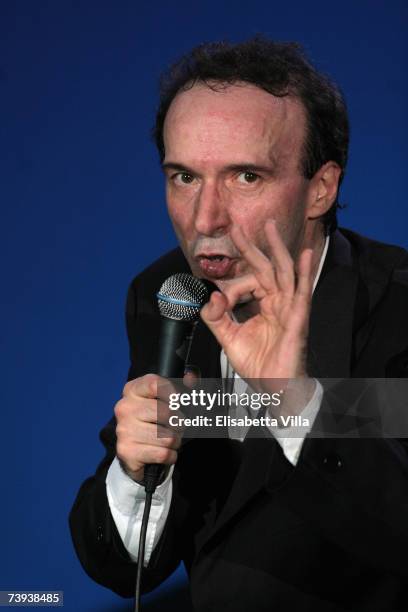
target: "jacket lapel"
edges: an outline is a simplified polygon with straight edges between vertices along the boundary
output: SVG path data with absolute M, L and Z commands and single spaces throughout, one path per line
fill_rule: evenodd
M 329 248 L 319 281 L 313 295 L 309 331 L 307 365 L 309 375 L 314 377 L 331 378 L 340 378 L 350 376 L 351 355 L 352 351 L 353 316 L 355 305 L 358 275 L 353 265 L 350 242 L 337 231 L 331 235 Z
M 220 347 L 215 338 L 200 318 L 195 328 L 191 346 L 187 361 L 189 365 L 193 365 L 199 368 L 202 378 L 221 378 L 220 359 Z
M 214 525 L 214 533 L 221 529 L 234 517 L 268 484 L 271 468 L 274 462 L 275 455 L 279 450 L 277 442 L 269 435 L 265 432 L 264 437 L 252 437 L 248 436 L 243 443 L 237 442 L 241 447 L 241 460 L 239 468 L 228 498 L 217 518 Z

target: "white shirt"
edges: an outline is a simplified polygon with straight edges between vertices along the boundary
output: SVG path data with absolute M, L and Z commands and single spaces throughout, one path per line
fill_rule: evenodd
M 144 507 L 145 494 L 144 487 L 131 479 L 122 469 L 116 456 L 108 471 L 106 479 L 107 495 L 112 516 L 124 545 L 133 561 L 137 561 L 140 531 Z M 312 427 L 321 403 L 323 392 L 320 383 L 316 380 L 315 390 L 312 397 L 300 415 L 308 420 L 309 426 L 301 428 L 297 438 L 298 431 L 291 427 L 269 429 L 280 445 L 287 459 L 295 466 L 298 460 L 305 437 Z M 174 466 L 172 466 L 164 482 L 159 485 L 153 495 L 146 538 L 144 565 L 148 564 L 152 553 L 162 534 L 169 510 L 172 497 L 172 477 Z M 241 393 L 248 389 L 246 384 L 237 373 L 232 373 L 223 349 L 220 356 L 222 378 L 234 376 L 234 391 Z M 327 236 L 317 272 L 314 280 L 313 291 L 317 285 L 328 249 L 329 236 Z M 238 431 L 229 429 L 230 437 L 243 441 L 248 430 L 242 428 Z M 239 407 L 235 415 L 239 416 Z

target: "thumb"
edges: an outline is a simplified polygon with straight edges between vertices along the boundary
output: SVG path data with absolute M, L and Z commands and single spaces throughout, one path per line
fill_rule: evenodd
M 185 371 L 183 379 L 183 384 L 187 387 L 191 389 L 193 388 L 195 384 L 199 381 L 201 377 L 201 373 L 198 367 L 191 364 L 186 364 Z

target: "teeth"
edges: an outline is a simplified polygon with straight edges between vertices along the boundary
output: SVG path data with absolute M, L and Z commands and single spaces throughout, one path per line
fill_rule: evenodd
M 209 256 L 208 259 L 212 261 L 220 261 L 225 258 L 223 257 L 225 256 L 219 255 L 215 255 L 213 256 Z

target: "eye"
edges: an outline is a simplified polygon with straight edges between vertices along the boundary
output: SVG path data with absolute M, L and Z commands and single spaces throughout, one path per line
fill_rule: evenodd
M 239 173 L 238 178 L 238 182 L 245 184 L 255 183 L 260 177 L 255 173 L 250 171 L 247 171 Z
M 186 172 L 178 172 L 172 176 L 172 178 L 176 184 L 182 184 L 187 185 L 185 184 L 190 184 L 194 181 L 194 177 L 190 174 Z

